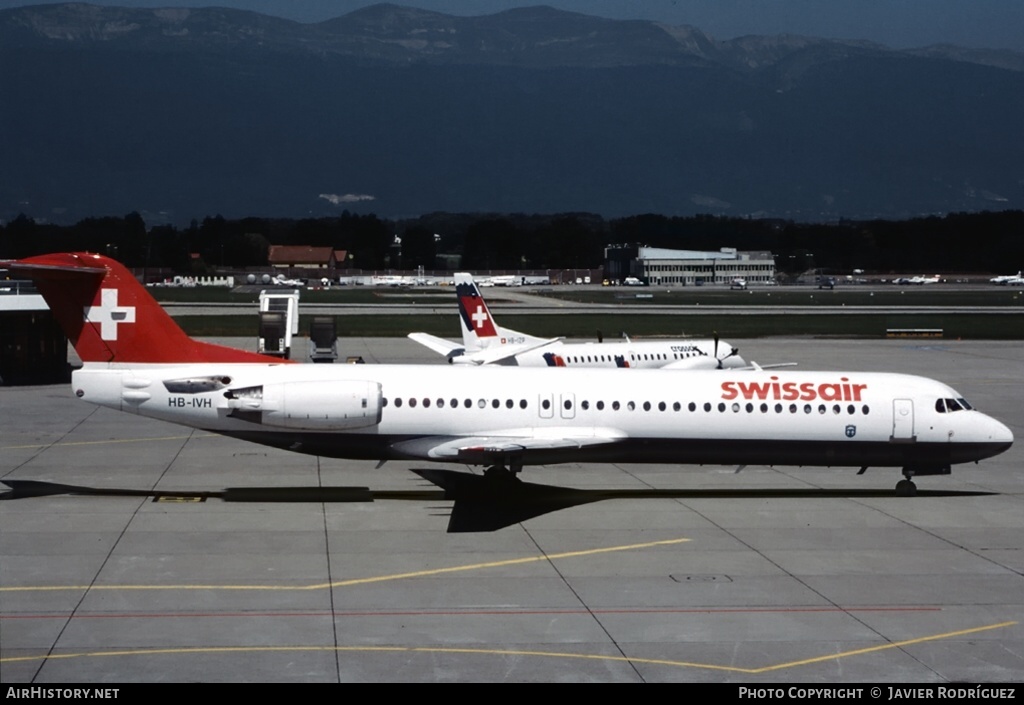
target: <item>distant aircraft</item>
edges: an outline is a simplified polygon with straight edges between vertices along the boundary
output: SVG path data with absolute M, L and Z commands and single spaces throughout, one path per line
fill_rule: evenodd
M 276 274 L 270 281 L 270 283 L 276 286 L 305 287 L 305 282 L 300 279 L 288 278 L 281 274 Z
M 1010 428 L 975 409 L 956 391 L 939 381 L 905 374 L 834 371 L 707 370 L 678 375 L 658 370 L 553 370 L 494 366 L 301 364 L 190 339 L 123 265 L 102 255 L 64 252 L 11 262 L 11 273 L 32 278 L 84 364 L 71 375 L 75 397 L 98 405 L 300 453 L 350 459 L 444 462 L 487 466 L 484 477 L 452 471 L 416 469 L 416 473 L 454 493 L 472 483 L 474 490 L 456 499 L 452 523 L 462 502 L 485 502 L 468 512 L 483 522 L 490 511 L 506 511 L 504 521 L 486 525 L 491 529 L 566 506 L 552 492 L 565 490 L 523 482 L 515 476 L 525 467 L 558 463 L 644 463 L 861 467 L 900 467 L 905 478 L 896 485 L 898 494 L 913 495 L 915 475 L 948 475 L 952 464 L 975 462 L 1005 452 L 1014 442 Z
M 992 283 L 1003 285 L 1016 285 L 1022 281 L 1024 281 L 1024 270 L 1019 270 L 1017 274 L 1013 275 L 1002 275 L 994 277 L 989 280 Z
M 409 338 L 447 357 L 450 362 L 460 364 L 500 364 L 532 367 L 645 368 L 676 369 L 717 369 L 746 367 L 747 363 L 738 354 L 738 350 L 722 340 L 684 339 L 669 340 L 586 343 L 566 343 L 560 338 L 544 339 L 502 327 L 497 324 L 471 274 L 463 272 L 455 274 L 457 302 L 463 340 L 461 345 L 439 337 L 420 332 L 410 333 Z
M 939 275 L 929 276 L 918 275 L 913 277 L 899 277 L 892 280 L 892 283 L 898 285 L 921 285 L 941 282 Z

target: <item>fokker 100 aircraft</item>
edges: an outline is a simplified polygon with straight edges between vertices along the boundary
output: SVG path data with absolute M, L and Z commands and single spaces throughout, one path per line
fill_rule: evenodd
M 451 363 L 476 365 L 491 364 L 543 367 L 702 369 L 740 368 L 748 365 L 738 354 L 737 349 L 720 340 L 681 339 L 637 342 L 567 343 L 560 338 L 543 339 L 502 327 L 497 324 L 470 273 L 456 273 L 454 277 L 463 343 L 459 344 L 423 332 L 409 333 L 409 338 L 445 356 Z
M 74 395 L 90 403 L 296 452 L 351 459 L 449 462 L 487 467 L 484 477 L 441 470 L 414 470 L 434 483 L 439 472 L 505 487 L 529 485 L 514 476 L 526 466 L 573 462 L 639 462 L 683 464 L 836 466 L 901 468 L 904 477 L 896 491 L 914 494 L 913 476 L 949 474 L 952 464 L 974 462 L 1000 454 L 1012 446 L 1013 434 L 1006 425 L 972 408 L 961 394 L 939 381 L 903 374 L 838 371 L 698 370 L 683 375 L 657 370 L 548 369 L 495 366 L 301 364 L 190 339 L 123 265 L 99 254 L 47 254 L 10 263 L 11 271 L 32 277 L 84 364 L 71 375 Z

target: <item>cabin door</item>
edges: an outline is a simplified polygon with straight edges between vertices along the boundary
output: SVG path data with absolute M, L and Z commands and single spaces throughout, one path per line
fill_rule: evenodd
M 893 399 L 893 423 L 891 440 L 899 442 L 900 441 L 906 442 L 915 440 L 914 429 L 914 414 L 913 401 L 909 399 Z

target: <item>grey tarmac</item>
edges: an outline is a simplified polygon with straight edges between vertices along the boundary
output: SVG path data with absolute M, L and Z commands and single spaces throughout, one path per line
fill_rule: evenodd
M 153 501 L 151 497 L 58 495 L 0 501 L 0 679 L 4 684 L 212 682 L 716 682 L 743 684 L 936 683 L 1021 683 L 1024 677 L 1024 443 L 977 465 L 955 466 L 951 476 L 918 478 L 918 497 L 895 497 L 896 469 L 848 469 L 589 464 L 527 468 L 524 480 L 576 488 L 675 491 L 674 499 L 612 499 L 551 513 L 492 533 L 446 534 L 450 503 L 401 463 L 333 460 L 278 451 L 77 402 L 68 385 L 0 388 L 0 477 L 98 488 L 174 492 L 252 488 L 361 486 L 374 492 L 374 502 Z M 1024 348 L 1017 341 L 759 339 L 736 341 L 747 359 L 761 363 L 796 362 L 801 368 L 910 372 L 943 380 L 1024 438 Z M 340 339 L 340 354 L 361 356 L 369 363 L 414 362 L 445 364 L 431 352 L 405 339 Z M 223 341 L 251 349 L 252 340 Z

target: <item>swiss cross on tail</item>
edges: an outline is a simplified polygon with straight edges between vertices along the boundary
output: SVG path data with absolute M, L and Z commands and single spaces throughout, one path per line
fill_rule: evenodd
M 118 340 L 118 324 L 135 323 L 135 306 L 118 306 L 118 291 L 114 289 L 102 289 L 100 293 L 100 301 L 98 305 L 89 306 L 84 308 L 84 322 L 100 325 L 100 336 L 102 340 L 111 341 Z
M 467 329 L 474 332 L 478 337 L 485 338 L 498 336 L 492 319 L 486 306 L 475 285 L 459 283 L 457 287 L 457 292 L 460 314 Z
M 102 255 L 79 252 L 42 255 L 12 262 L 9 266 L 12 272 L 31 277 L 83 363 L 154 363 L 245 362 L 269 364 L 283 364 L 279 359 L 195 340 L 189 337 L 152 297 L 129 270 L 120 263 Z

